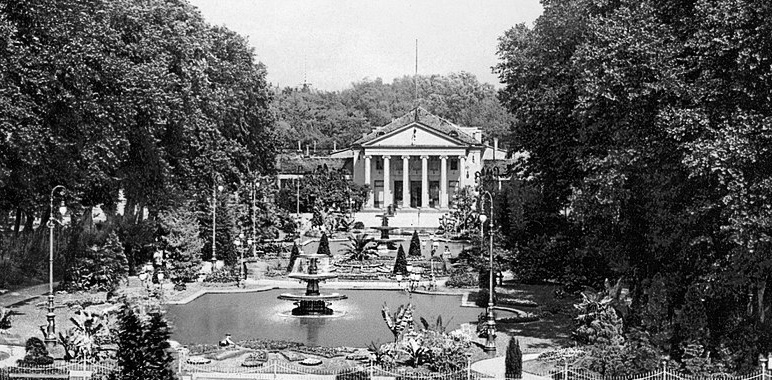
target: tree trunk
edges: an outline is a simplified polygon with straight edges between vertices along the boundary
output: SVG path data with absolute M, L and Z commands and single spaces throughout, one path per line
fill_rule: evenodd
M 90 231 L 92 230 L 94 226 L 93 219 L 93 207 L 84 207 L 83 212 L 83 214 L 81 218 L 81 225 L 84 230 L 88 230 Z
M 16 215 L 14 223 L 14 236 L 17 237 L 20 229 L 20 224 L 22 216 L 22 211 L 21 209 L 17 207 L 16 210 Z
M 127 197 L 123 215 L 124 221 L 127 221 L 136 222 L 136 204 L 135 200 L 129 197 Z
M 102 207 L 102 209 L 105 215 L 107 225 L 111 226 L 115 225 L 117 213 L 117 205 L 115 204 L 109 204 L 105 203 Z
M 25 233 L 30 233 L 34 232 L 33 230 L 34 216 L 34 212 L 30 211 L 25 211 L 26 218 L 25 219 L 25 224 L 24 229 Z
M 765 303 L 765 294 L 767 279 L 765 276 L 757 285 L 757 296 L 759 320 L 762 325 L 765 321 L 766 308 Z
M 45 210 L 41 216 L 41 221 L 38 230 L 43 230 L 47 229 L 47 224 L 50 219 L 51 215 L 50 208 Z

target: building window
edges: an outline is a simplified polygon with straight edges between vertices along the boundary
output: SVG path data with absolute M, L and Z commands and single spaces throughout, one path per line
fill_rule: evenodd
M 458 171 L 458 159 L 454 158 L 452 159 L 450 159 L 450 170 L 456 171 L 457 169 Z
M 382 171 L 383 169 L 383 160 L 381 159 L 376 159 L 376 170 Z

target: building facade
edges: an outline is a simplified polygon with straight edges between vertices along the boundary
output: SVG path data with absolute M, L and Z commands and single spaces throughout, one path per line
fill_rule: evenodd
M 506 154 L 498 150 L 497 141 L 493 147 L 481 142 L 482 132 L 477 128 L 461 127 L 430 113 L 420 106 L 388 124 L 378 128 L 354 142 L 350 148 L 340 152 L 333 153 L 331 157 L 350 158 L 353 181 L 369 185 L 371 190 L 365 209 L 385 209 L 390 206 L 397 209 L 449 209 L 454 193 L 459 189 L 475 183 L 474 173 L 480 171 L 486 160 L 504 159 Z
M 295 179 L 318 168 L 346 172 L 356 183 L 369 185 L 370 190 L 368 198 L 359 214 L 364 222 L 374 217 L 366 215 L 381 213 L 390 207 L 406 218 L 402 223 L 406 226 L 437 227 L 439 217 L 451 207 L 454 194 L 465 186 L 476 186 L 476 174 L 485 168 L 504 165 L 510 160 L 506 160 L 507 153 L 498 149 L 498 140 L 491 145 L 482 142 L 482 131 L 478 128 L 462 127 L 430 113 L 419 106 L 384 126 L 376 128 L 356 141 L 351 146 L 322 157 L 309 155 L 279 158 L 278 165 L 280 186 L 291 186 Z

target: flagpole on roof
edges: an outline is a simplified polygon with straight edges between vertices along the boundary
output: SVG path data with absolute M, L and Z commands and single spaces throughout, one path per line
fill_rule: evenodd
M 418 73 L 418 39 L 416 39 L 415 50 L 415 73 L 414 77 L 415 89 L 415 101 L 417 107 L 418 105 L 418 77 L 417 79 Z

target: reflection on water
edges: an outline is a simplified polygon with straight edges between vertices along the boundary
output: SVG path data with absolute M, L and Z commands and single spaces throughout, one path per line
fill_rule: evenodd
M 331 319 L 329 318 L 322 318 L 315 320 L 308 318 L 301 318 L 300 322 L 300 326 L 306 331 L 306 339 L 305 341 L 307 345 L 317 346 L 321 345 L 319 341 L 319 334 L 320 330 L 324 328 L 325 324 Z
M 404 291 L 346 290 L 339 291 L 347 295 L 349 299 L 333 302 L 332 309 L 343 312 L 343 316 L 315 318 L 288 316 L 294 304 L 275 298 L 287 290 L 272 290 L 267 292 L 220 294 L 207 294 L 186 305 L 167 305 L 167 314 L 174 327 L 172 338 L 184 344 L 193 343 L 206 343 L 213 344 L 222 339 L 226 333 L 231 333 L 235 341 L 256 338 L 302 342 L 309 345 L 366 347 L 372 342 L 388 342 L 393 338 L 381 315 L 381 307 L 385 301 L 393 313 L 402 304 L 412 301 Z M 441 296 L 413 294 L 412 302 L 416 307 L 415 315 L 416 323 L 421 316 L 433 322 L 439 314 L 446 321 L 451 320 L 450 328 L 455 330 L 461 323 L 476 322 L 478 314 L 484 309 L 460 307 L 460 296 L 445 295 Z

